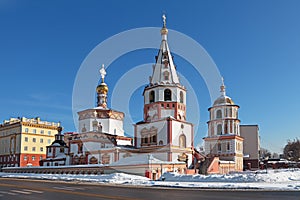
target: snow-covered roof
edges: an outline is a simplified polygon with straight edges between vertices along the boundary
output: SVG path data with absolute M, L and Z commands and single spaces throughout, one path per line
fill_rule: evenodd
M 130 157 L 123 158 L 118 161 L 111 164 L 111 166 L 129 165 L 134 165 L 151 164 L 182 164 L 185 162 L 181 162 L 175 161 L 173 162 L 163 161 L 156 158 L 150 154 L 143 154 L 139 155 L 135 155 Z

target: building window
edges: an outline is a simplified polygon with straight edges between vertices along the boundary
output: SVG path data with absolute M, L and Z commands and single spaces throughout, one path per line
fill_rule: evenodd
M 83 152 L 83 145 L 84 144 L 80 143 L 78 145 L 78 152 L 79 154 Z
M 33 140 L 34 144 L 36 142 L 36 138 L 33 138 L 32 142 Z
M 43 134 L 44 134 L 44 130 L 41 130 L 40 133 Z
M 222 126 L 223 125 L 219 124 L 217 126 L 217 135 L 222 135 Z
M 180 103 L 183 103 L 184 102 L 184 98 L 183 93 L 184 92 L 180 91 Z
M 157 135 L 153 135 L 152 138 L 152 142 L 155 143 L 157 142 Z
M 32 151 L 35 152 L 36 151 L 36 147 L 32 147 Z
M 24 156 L 24 161 L 27 161 L 27 156 Z
M 182 148 L 186 148 L 186 137 L 183 133 L 181 136 L 180 134 L 179 141 L 179 147 Z
M 152 103 L 155 101 L 155 92 L 153 91 L 151 91 L 149 95 L 149 102 Z
M 32 157 L 32 161 L 35 161 L 35 158 L 37 157 L 33 156 Z
M 227 151 L 230 151 L 230 142 L 227 142 Z
M 43 152 L 43 147 L 40 147 L 40 151 Z
M 114 131 L 115 136 L 117 132 L 115 128 Z
M 164 101 L 171 101 L 172 97 L 172 94 L 170 89 L 165 89 L 164 92 Z
M 159 142 L 159 145 L 163 145 L 163 141 L 161 139 Z
M 50 149 L 49 147 L 48 152 L 51 153 L 51 148 Z
M 28 133 L 29 131 L 29 129 L 27 128 L 25 128 L 25 132 Z
M 38 159 L 43 160 L 43 156 L 39 156 L 41 157 Z
M 60 153 L 64 153 L 64 148 L 62 146 L 60 149 Z
M 51 131 L 48 131 L 48 135 L 50 136 L 51 135 Z
M 35 134 L 36 133 L 36 129 L 33 129 L 33 133 Z
M 28 151 L 28 146 L 24 146 L 24 151 Z
M 28 142 L 28 137 L 25 137 L 24 141 L 25 139 L 25 142 Z
M 222 118 L 222 111 L 221 110 L 217 110 L 216 115 L 217 120 L 218 119 Z
M 157 139 L 157 135 L 155 134 L 156 135 L 151 135 L 150 138 L 150 143 L 155 143 L 156 145 Z
M 43 138 L 41 138 L 40 141 L 40 143 L 43 143 Z
M 51 139 L 48 139 L 47 143 L 50 144 L 51 143 Z
M 221 143 L 219 143 L 218 142 L 217 147 L 218 152 L 221 152 Z

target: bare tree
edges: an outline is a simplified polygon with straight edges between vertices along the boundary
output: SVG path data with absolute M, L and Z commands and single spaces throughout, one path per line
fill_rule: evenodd
M 292 161 L 299 161 L 300 155 L 299 156 L 300 152 L 300 140 L 297 138 L 292 141 L 289 140 L 285 147 L 284 148 L 284 149 L 283 153 L 285 158 Z
M 260 157 L 264 159 L 268 157 L 269 158 L 271 158 L 271 154 L 272 155 L 270 151 L 264 148 L 261 148 L 260 151 Z

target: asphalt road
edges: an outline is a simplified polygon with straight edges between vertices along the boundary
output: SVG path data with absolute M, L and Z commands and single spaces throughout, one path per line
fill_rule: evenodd
M 62 199 L 65 200 L 85 200 L 104 199 L 127 200 L 138 200 L 145 199 L 149 200 L 158 199 L 167 199 L 178 200 L 182 199 L 187 200 L 198 199 L 220 199 L 224 200 L 259 199 L 263 200 L 268 199 L 277 200 L 275 199 L 294 200 L 300 200 L 300 192 L 292 192 L 260 191 L 253 191 L 245 190 L 247 191 L 227 190 L 209 190 L 193 189 L 163 188 L 141 187 L 143 188 L 128 186 L 121 186 L 97 184 L 75 183 L 61 182 L 38 180 L 13 179 L 11 178 L 0 178 L 0 200 L 58 200 Z

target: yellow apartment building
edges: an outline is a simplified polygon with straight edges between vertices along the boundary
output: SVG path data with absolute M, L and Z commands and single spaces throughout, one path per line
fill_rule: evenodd
M 2 125 L 0 123 L 0 168 L 7 167 L 16 167 L 35 166 L 39 166 L 39 161 L 46 158 L 46 146 L 50 145 L 55 139 L 55 134 L 57 134 L 60 123 L 54 122 L 41 121 L 40 117 L 34 118 L 27 118 L 24 117 L 20 118 L 11 118 L 8 120 L 4 120 Z

